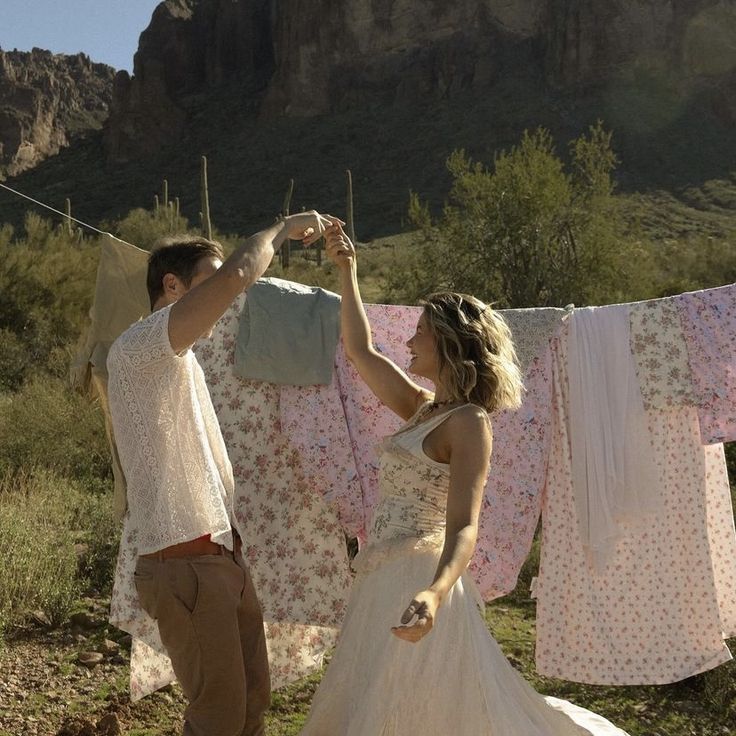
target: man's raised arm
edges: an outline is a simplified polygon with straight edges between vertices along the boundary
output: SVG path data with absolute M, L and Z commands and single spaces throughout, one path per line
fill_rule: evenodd
M 235 298 L 261 277 L 268 267 L 275 253 L 287 238 L 302 241 L 304 245 L 309 245 L 316 241 L 335 218 L 325 218 L 314 210 L 285 217 L 269 227 L 251 236 L 231 254 L 214 274 L 189 290 L 173 305 L 169 319 L 169 338 L 174 352 L 180 352 L 188 348 L 201 337 L 209 332 Z

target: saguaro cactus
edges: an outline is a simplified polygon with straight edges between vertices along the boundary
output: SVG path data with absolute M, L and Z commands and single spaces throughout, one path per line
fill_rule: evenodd
M 73 235 L 74 230 L 72 221 L 71 216 L 71 203 L 69 198 L 65 198 L 66 227 L 68 235 Z
M 287 238 L 282 245 L 280 251 L 280 257 L 281 265 L 284 270 L 288 269 L 290 262 L 290 240 Z M 294 179 L 292 178 L 289 183 L 282 207 L 282 215 L 285 217 L 289 215 L 291 198 L 292 198 L 294 187 Z
M 353 196 L 352 176 L 350 170 L 346 170 L 347 180 L 347 191 L 346 214 L 346 221 L 347 233 L 354 245 L 356 245 L 354 221 Z
M 212 228 L 210 216 L 209 195 L 208 188 L 207 165 L 207 160 L 206 156 L 201 156 L 201 201 L 202 223 L 202 231 L 204 236 L 208 239 L 212 239 Z

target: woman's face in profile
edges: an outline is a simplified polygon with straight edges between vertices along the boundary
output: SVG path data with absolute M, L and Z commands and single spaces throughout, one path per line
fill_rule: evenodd
M 429 326 L 424 311 L 418 321 L 415 333 L 406 343 L 411 353 L 411 358 L 408 370 L 416 375 L 428 378 L 433 381 L 437 378 L 438 370 L 438 360 L 436 339 Z

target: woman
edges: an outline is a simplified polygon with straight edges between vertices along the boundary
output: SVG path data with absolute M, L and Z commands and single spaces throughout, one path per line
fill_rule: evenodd
M 407 422 L 383 443 L 381 450 L 381 497 L 374 514 L 367 544 L 354 561 L 357 573 L 339 642 L 315 698 L 302 736 L 623 736 L 624 732 L 597 715 L 566 702 L 540 696 L 512 668 L 488 632 L 480 611 L 483 605 L 466 570 L 476 543 L 480 507 L 491 455 L 492 433 L 488 413 L 520 405 L 522 384 L 510 333 L 502 318 L 476 298 L 447 292 L 428 296 L 414 335 L 407 344 L 411 352 L 410 371 L 433 382 L 434 394 L 421 387 L 375 349 L 358 289 L 355 250 L 338 223 L 326 231 L 326 252 L 340 270 L 342 335 L 346 353 L 377 398 Z

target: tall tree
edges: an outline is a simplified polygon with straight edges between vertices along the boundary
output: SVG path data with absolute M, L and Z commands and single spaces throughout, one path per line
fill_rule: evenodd
M 393 299 L 412 300 L 432 290 L 444 288 L 469 292 L 505 307 L 558 306 L 573 302 L 579 305 L 624 299 L 631 270 L 631 245 L 626 240 L 613 191 L 612 173 L 617 161 L 611 146 L 611 136 L 599 122 L 571 144 L 569 172 L 555 150 L 551 134 L 543 129 L 524 133 L 518 145 L 497 155 L 490 169 L 472 160 L 461 150 L 452 154 L 446 163 L 453 179 L 449 199 L 437 223 L 415 193 L 411 195 L 409 213 L 411 221 L 424 234 L 424 243 L 390 275 L 389 292 Z

